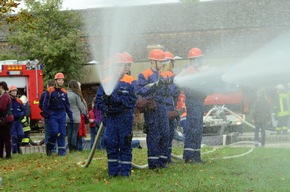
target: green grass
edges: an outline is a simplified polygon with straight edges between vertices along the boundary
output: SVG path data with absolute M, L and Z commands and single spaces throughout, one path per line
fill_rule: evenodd
M 290 191 L 290 170 L 289 166 L 290 158 L 290 149 L 280 148 L 256 148 L 252 153 L 238 158 L 222 159 L 224 157 L 238 155 L 247 152 L 250 148 L 231 148 L 227 147 L 218 149 L 215 152 L 203 155 L 203 159 L 207 161 L 205 164 L 185 164 L 177 159 L 174 164 L 170 164 L 167 169 L 151 170 L 146 169 L 140 170 L 134 169 L 130 178 L 123 178 L 119 177 L 108 180 L 107 171 L 107 163 L 105 151 L 97 151 L 91 164 L 88 168 L 82 168 L 77 165 L 78 162 L 83 161 L 87 158 L 89 151 L 70 153 L 64 157 L 53 156 L 48 158 L 43 154 L 14 155 L 12 160 L 6 160 L 0 159 L 0 175 L 3 179 L 1 191 L 51 191 L 55 192 L 60 191 L 111 191 L 115 192 L 122 191 L 128 191 L 132 192 L 143 191 L 173 192 L 178 191 L 261 191 Z M 139 150 L 134 148 L 133 155 L 133 161 L 138 164 L 142 165 L 147 163 L 146 156 L 146 149 Z M 175 149 L 173 154 L 182 154 L 182 148 Z M 208 148 L 203 150 L 211 150 Z

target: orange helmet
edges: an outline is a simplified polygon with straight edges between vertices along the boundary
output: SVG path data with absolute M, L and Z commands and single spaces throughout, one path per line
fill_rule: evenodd
M 16 86 L 13 85 L 9 87 L 9 92 L 15 90 L 17 91 L 18 90 Z
M 123 54 L 119 54 L 121 53 L 114 55 L 112 58 L 110 63 L 112 64 L 123 63 L 127 63 L 127 59 L 125 55 Z
M 167 51 L 168 52 L 164 52 L 165 56 L 166 61 L 167 59 L 174 60 L 174 58 L 173 54 Z
M 166 59 L 165 60 L 165 55 L 163 51 L 159 49 L 154 49 L 150 51 L 148 59 L 149 58 L 151 60 L 161 61 L 165 61 Z
M 64 74 L 62 73 L 57 73 L 54 78 L 54 80 L 59 79 L 64 79 Z
M 125 52 L 123 53 L 121 53 L 125 56 L 126 60 L 126 63 L 133 63 L 133 59 L 131 55 L 129 53 Z
M 203 56 L 203 55 L 202 51 L 198 48 L 193 48 L 189 51 L 188 58 L 188 59 L 195 58 Z

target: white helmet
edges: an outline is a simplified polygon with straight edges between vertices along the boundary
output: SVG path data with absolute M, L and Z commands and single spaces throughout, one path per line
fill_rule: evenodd
M 26 96 L 24 95 L 23 94 L 20 98 L 20 99 L 24 105 L 25 104 L 28 102 L 28 101 Z

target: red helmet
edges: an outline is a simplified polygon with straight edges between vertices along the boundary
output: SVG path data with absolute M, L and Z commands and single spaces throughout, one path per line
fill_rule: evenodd
M 121 53 L 125 56 L 126 60 L 126 63 L 133 63 L 133 59 L 131 55 L 129 53 L 125 52 L 123 53 Z
M 167 51 L 168 52 L 164 52 L 165 56 L 166 61 L 167 59 L 174 60 L 174 58 L 173 54 Z
M 17 91 L 18 90 L 16 86 L 13 85 L 9 87 L 9 92 L 15 90 Z
M 203 55 L 202 51 L 198 48 L 193 48 L 189 51 L 188 58 L 188 59 L 193 58 L 195 58 L 203 56 Z
M 165 61 L 166 59 L 165 60 L 165 55 L 163 51 L 159 49 L 154 49 L 150 51 L 148 59 L 149 58 L 151 60 L 161 61 Z
M 54 78 L 54 80 L 59 79 L 64 79 L 65 78 L 63 73 L 57 73 Z

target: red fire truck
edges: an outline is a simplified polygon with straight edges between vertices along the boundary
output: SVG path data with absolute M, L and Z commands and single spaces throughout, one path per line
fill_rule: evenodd
M 247 95 L 243 91 L 241 87 L 237 85 L 224 83 L 224 85 L 221 90 L 207 96 L 204 102 L 205 109 L 204 122 L 204 126 L 205 132 L 217 132 L 223 134 L 225 131 L 230 132 L 236 132 L 241 131 L 240 128 L 245 121 L 245 117 L 249 110 L 249 100 Z
M 0 61 L 0 81 L 5 81 L 9 87 L 14 84 L 18 89 L 18 96 L 26 95 L 31 109 L 31 125 L 32 125 L 41 119 L 40 110 L 38 106 L 40 97 L 43 90 L 43 84 L 42 71 L 41 66 L 37 60 L 33 61 L 27 60 L 28 61 L 6 60 L 4 61 Z
M 249 101 L 248 97 L 245 93 L 240 86 L 223 82 L 219 82 L 219 86 L 216 86 L 217 88 L 214 93 L 208 95 L 204 102 L 205 111 L 203 119 L 204 119 L 204 134 L 208 135 L 217 134 L 222 134 L 225 132 L 238 132 L 240 128 L 245 121 L 245 117 L 249 110 Z M 184 102 L 186 98 L 183 93 L 180 94 L 177 108 L 183 108 L 180 106 L 185 106 Z

